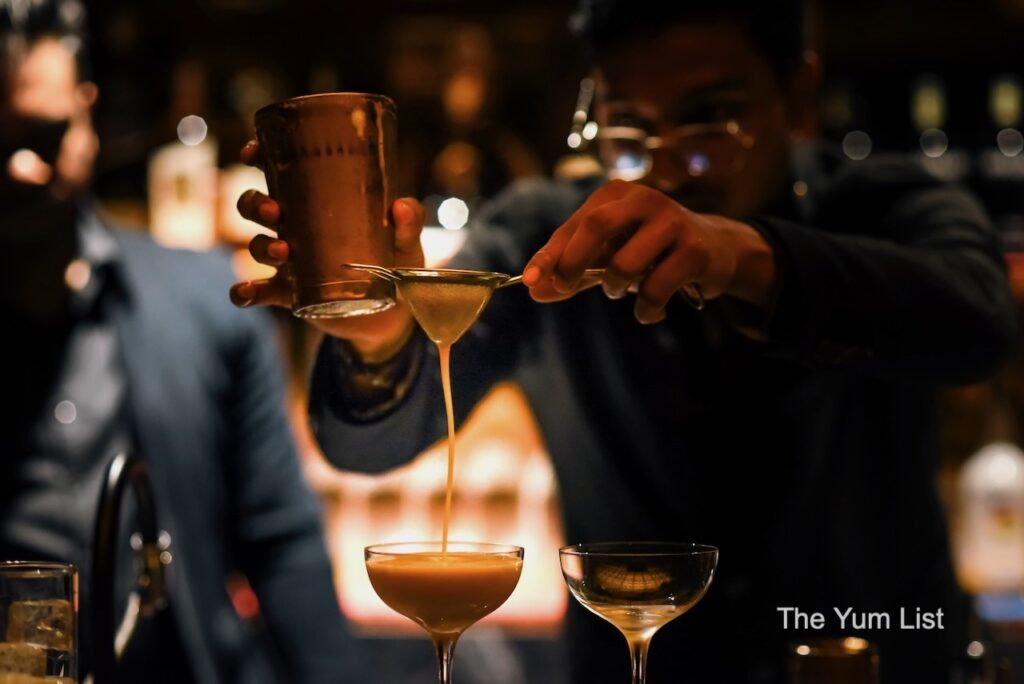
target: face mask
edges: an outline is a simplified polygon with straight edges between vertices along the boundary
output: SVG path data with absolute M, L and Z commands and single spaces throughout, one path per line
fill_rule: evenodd
M 22 118 L 5 122 L 4 129 L 0 134 L 0 159 L 5 164 L 16 151 L 23 149 L 28 149 L 34 152 L 46 163 L 52 165 L 56 162 L 64 136 L 70 125 L 70 119 L 53 120 L 33 118 Z
M 49 225 L 56 221 L 55 216 L 65 214 L 63 207 L 58 207 L 47 186 L 35 186 L 15 182 L 7 174 L 6 166 L 13 154 L 22 149 L 28 149 L 34 152 L 47 164 L 54 165 L 58 157 L 62 142 L 69 126 L 69 120 L 23 119 L 6 122 L 0 134 L 0 238 L 3 242 L 28 238 L 33 235 L 41 237 L 47 234 Z

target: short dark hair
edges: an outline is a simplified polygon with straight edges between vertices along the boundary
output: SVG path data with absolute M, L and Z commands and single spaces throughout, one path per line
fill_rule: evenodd
M 50 38 L 60 41 L 75 58 L 80 81 L 91 78 L 91 65 L 88 58 L 87 41 L 87 16 L 84 4 L 81 0 L 0 0 L 0 64 L 9 64 L 10 60 L 25 52 L 41 39 Z
M 589 59 L 596 63 L 622 45 L 634 39 L 656 33 L 672 25 L 716 21 L 736 22 L 745 27 L 755 48 L 769 60 L 779 74 L 789 73 L 801 62 L 805 47 L 805 2 L 801 0 L 579 0 L 578 10 L 571 19 L 571 27 L 583 43 Z

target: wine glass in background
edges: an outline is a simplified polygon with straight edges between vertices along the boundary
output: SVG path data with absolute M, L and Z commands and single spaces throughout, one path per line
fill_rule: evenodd
M 441 542 L 422 542 L 372 545 L 365 549 L 365 563 L 371 584 L 380 598 L 392 609 L 414 621 L 427 631 L 434 644 L 438 662 L 438 679 L 440 684 L 450 684 L 453 653 L 457 640 L 467 628 L 496 609 L 506 601 L 516 587 L 522 570 L 523 547 L 508 545 L 451 541 L 443 551 Z
M 704 596 L 712 580 L 718 558 L 718 548 L 698 544 L 650 542 L 612 542 L 572 545 L 561 548 L 559 552 L 563 576 L 573 596 L 586 608 L 614 625 L 626 637 L 630 651 L 633 684 L 645 683 L 646 661 L 651 639 L 662 626 L 686 612 Z

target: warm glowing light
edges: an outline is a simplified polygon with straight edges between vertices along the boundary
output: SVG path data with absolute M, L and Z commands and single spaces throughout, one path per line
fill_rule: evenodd
M 74 259 L 69 264 L 65 270 L 65 283 L 71 291 L 78 292 L 84 289 L 88 284 L 91 278 L 91 268 L 88 262 L 83 259 Z
M 869 642 L 861 638 L 855 637 L 848 637 L 843 640 L 843 644 L 845 648 L 851 651 L 861 651 L 869 649 Z
M 991 460 L 988 464 L 988 476 L 992 482 L 1000 483 L 1013 480 L 1018 475 L 1018 469 L 1017 460 L 1014 453 L 1008 453 L 1002 452 L 993 456 Z
M 945 87 L 941 79 L 933 75 L 925 75 L 916 82 L 912 97 L 912 117 L 918 130 L 926 130 L 932 128 L 938 128 L 944 124 L 946 119 L 946 98 Z
M 1019 123 L 1022 115 L 1022 101 L 1024 97 L 1021 85 L 1017 78 L 1013 76 L 1002 76 L 993 82 L 990 89 L 989 108 L 992 118 L 997 125 L 1003 128 L 1011 128 Z

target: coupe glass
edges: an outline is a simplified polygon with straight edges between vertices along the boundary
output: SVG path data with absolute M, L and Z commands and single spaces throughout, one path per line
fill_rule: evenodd
M 647 654 L 652 637 L 661 627 L 687 611 L 701 600 L 711 583 L 718 559 L 718 548 L 698 544 L 650 542 L 613 542 L 571 545 L 561 548 L 559 552 L 563 576 L 572 594 L 584 607 L 611 623 L 626 637 L 630 650 L 633 684 L 644 684 Z
M 438 662 L 438 679 L 441 684 L 450 684 L 453 653 L 457 640 L 467 628 L 502 605 L 515 589 L 522 571 L 523 547 L 486 543 L 448 542 L 446 551 L 442 551 L 442 542 L 427 542 L 383 544 L 365 547 L 365 562 L 370 581 L 376 593 L 389 607 L 420 625 L 429 635 L 434 644 Z

